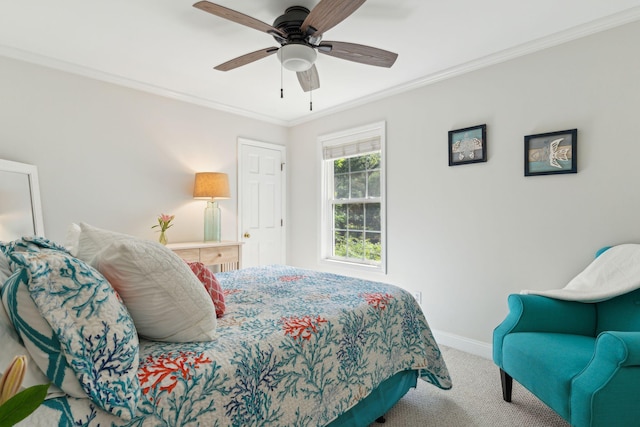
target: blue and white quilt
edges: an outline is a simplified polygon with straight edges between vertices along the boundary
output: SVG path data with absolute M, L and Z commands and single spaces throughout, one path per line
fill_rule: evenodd
M 395 286 L 336 275 L 281 266 L 269 266 L 217 274 L 225 295 L 227 311 L 218 321 L 217 336 L 212 342 L 189 343 L 164 343 L 141 340 L 138 376 L 142 391 L 135 416 L 129 422 L 105 412 L 87 400 L 68 397 L 47 400 L 23 425 L 133 426 L 324 426 L 351 408 L 389 377 L 404 370 L 418 370 L 420 378 L 443 389 L 452 387 L 448 371 L 422 311 L 411 294 Z

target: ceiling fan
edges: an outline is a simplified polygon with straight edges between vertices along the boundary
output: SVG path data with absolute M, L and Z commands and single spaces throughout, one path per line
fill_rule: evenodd
M 298 81 L 305 92 L 320 88 L 318 72 L 314 63 L 318 52 L 338 58 L 365 64 L 389 68 L 393 65 L 398 55 L 392 52 L 364 45 L 335 41 L 321 41 L 325 32 L 344 20 L 362 5 L 366 0 L 322 0 L 311 10 L 301 6 L 291 6 L 270 25 L 247 15 L 208 1 L 200 1 L 194 4 L 194 7 L 223 18 L 269 34 L 279 43 L 280 47 L 269 47 L 237 57 L 215 67 L 216 70 L 227 71 L 243 66 L 276 53 L 283 67 L 297 73 Z

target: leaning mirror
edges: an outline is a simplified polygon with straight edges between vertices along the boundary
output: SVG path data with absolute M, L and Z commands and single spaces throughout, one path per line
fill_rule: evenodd
M 43 218 L 39 190 L 37 167 L 32 165 L 5 160 L 0 160 L 0 241 L 9 241 L 17 239 L 23 236 L 30 236 L 35 235 L 44 236 Z

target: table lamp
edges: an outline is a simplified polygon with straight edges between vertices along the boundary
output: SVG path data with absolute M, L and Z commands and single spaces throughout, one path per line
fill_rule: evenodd
M 221 212 L 216 199 L 229 199 L 230 195 L 228 177 L 226 173 L 206 172 L 196 173 L 193 195 L 194 199 L 203 199 L 207 200 L 207 204 L 204 214 L 204 241 L 215 241 L 217 242 L 221 240 Z

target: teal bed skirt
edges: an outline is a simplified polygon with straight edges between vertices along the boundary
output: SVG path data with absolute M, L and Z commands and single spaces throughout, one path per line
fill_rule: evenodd
M 404 396 L 411 388 L 415 388 L 417 384 L 417 380 L 419 371 L 415 370 L 406 370 L 398 373 L 383 382 L 365 398 L 348 411 L 330 423 L 327 427 L 366 427 L 382 416 Z

